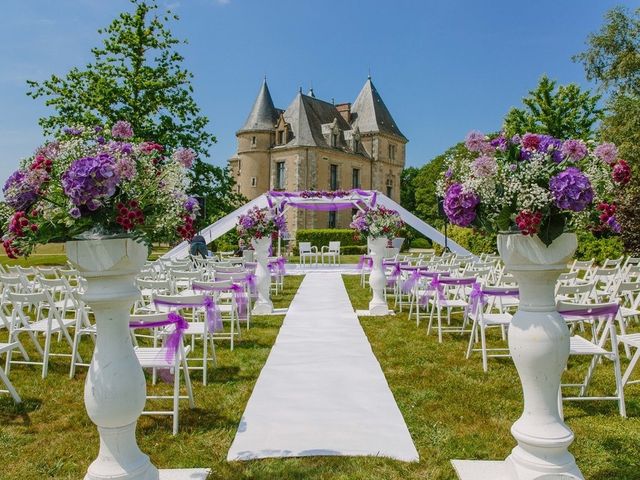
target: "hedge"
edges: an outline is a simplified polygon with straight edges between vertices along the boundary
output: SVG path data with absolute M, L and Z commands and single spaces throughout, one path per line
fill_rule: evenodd
M 330 241 L 339 241 L 342 248 L 342 253 L 346 253 L 344 247 L 355 246 L 366 246 L 366 241 L 364 241 L 354 238 L 354 230 L 350 229 L 300 229 L 296 231 L 296 245 L 294 249 L 294 254 L 298 254 L 298 244 L 301 242 L 310 242 L 312 246 L 317 246 L 319 251 L 324 246 L 328 246 Z

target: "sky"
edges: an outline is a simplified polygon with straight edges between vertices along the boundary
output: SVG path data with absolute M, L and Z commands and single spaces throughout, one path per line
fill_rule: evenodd
M 184 55 L 186 67 L 193 73 L 194 96 L 204 115 L 210 119 L 209 130 L 218 137 L 207 161 L 223 166 L 236 149 L 235 132 L 244 124 L 265 74 L 276 106 L 285 109 L 301 86 L 305 93 L 312 86 L 317 97 L 338 103 L 354 101 L 369 74 L 400 129 L 410 141 L 407 147 L 407 166 L 420 166 L 462 139 L 469 130 L 498 131 L 506 112 L 521 101 L 544 73 L 562 84 L 573 82 L 588 88 L 595 88 L 586 81 L 582 65 L 573 62 L 571 56 L 585 50 L 587 35 L 600 29 L 605 11 L 620 3 L 636 9 L 640 1 L 578 0 L 276 0 L 157 0 L 162 8 L 171 8 L 181 19 L 170 26 L 175 36 L 189 41 L 178 49 Z M 74 66 L 82 66 L 92 60 L 90 49 L 101 42 L 97 29 L 108 25 L 119 12 L 132 8 L 128 0 L 3 0 L 3 14 L 0 21 L 0 181 L 8 177 L 23 157 L 30 155 L 43 140 L 37 119 L 49 112 L 42 99 L 34 100 L 27 96 L 26 80 L 44 80 L 52 74 L 63 75 Z

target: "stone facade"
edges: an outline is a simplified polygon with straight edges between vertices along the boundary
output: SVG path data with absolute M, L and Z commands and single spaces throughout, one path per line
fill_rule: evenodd
M 265 80 L 244 126 L 237 132 L 238 146 L 236 154 L 228 162 L 237 184 L 238 191 L 250 200 L 270 190 L 302 191 L 307 190 L 348 190 L 354 188 L 381 191 L 399 203 L 400 191 L 400 175 L 404 166 L 407 138 L 400 132 L 369 77 L 354 104 L 345 103 L 336 105 L 315 98 L 311 90 L 307 96 L 300 91 L 286 110 L 275 109 Z M 299 228 L 345 228 L 350 224 L 352 211 L 324 212 L 291 209 L 287 213 L 289 228 L 293 232 Z

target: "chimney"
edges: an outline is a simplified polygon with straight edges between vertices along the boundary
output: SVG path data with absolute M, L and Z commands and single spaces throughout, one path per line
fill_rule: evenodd
M 350 123 L 351 117 L 350 109 L 351 105 L 351 103 L 342 103 L 335 106 L 337 110 L 347 123 Z

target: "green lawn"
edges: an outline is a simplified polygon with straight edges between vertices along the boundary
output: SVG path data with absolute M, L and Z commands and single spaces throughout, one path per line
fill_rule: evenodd
M 245 333 L 233 353 L 224 342 L 217 343 L 218 365 L 210 374 L 209 385 L 203 388 L 199 374 L 193 374 L 197 409 L 191 411 L 185 406 L 181 409 L 179 434 L 172 438 L 170 418 L 142 417 L 138 425 L 138 443 L 158 467 L 211 467 L 211 479 L 312 480 L 364 480 L 451 479 L 455 476 L 448 460 L 454 458 L 503 459 L 515 444 L 508 430 L 521 411 L 521 393 L 515 370 L 510 360 L 491 360 L 489 374 L 483 373 L 479 358 L 463 359 L 466 339 L 448 334 L 443 344 L 407 319 L 406 313 L 392 316 L 365 318 L 361 322 L 406 421 L 421 458 L 420 462 L 410 464 L 381 458 L 353 457 L 313 457 L 298 459 L 274 459 L 227 463 L 226 455 L 251 392 L 280 327 L 283 317 L 255 317 L 251 329 Z M 13 366 L 11 376 L 25 403 L 15 407 L 8 395 L 0 395 L 0 478 L 25 480 L 45 478 L 80 479 L 97 452 L 98 435 L 83 409 L 82 392 L 86 369 L 81 368 L 75 379 L 68 379 L 68 359 L 58 358 L 53 361 L 49 376 L 43 382 L 36 367 Z M 626 388 L 629 419 L 620 419 L 614 402 L 598 402 L 567 405 L 565 409 L 568 424 L 576 433 L 576 441 L 571 448 L 586 478 L 593 480 L 632 480 L 640 477 L 640 384 Z M 345 276 L 344 280 L 355 308 L 366 308 L 370 293 L 359 286 L 359 276 Z M 286 277 L 286 292 L 274 299 L 276 306 L 288 306 L 303 277 Z M 597 371 L 596 391 L 613 384 L 609 366 L 606 362 Z M 153 392 L 170 391 L 170 385 L 162 384 L 151 388 Z M 6 338 L 6 332 L 0 332 L 0 341 Z M 85 342 L 85 356 L 91 342 Z

